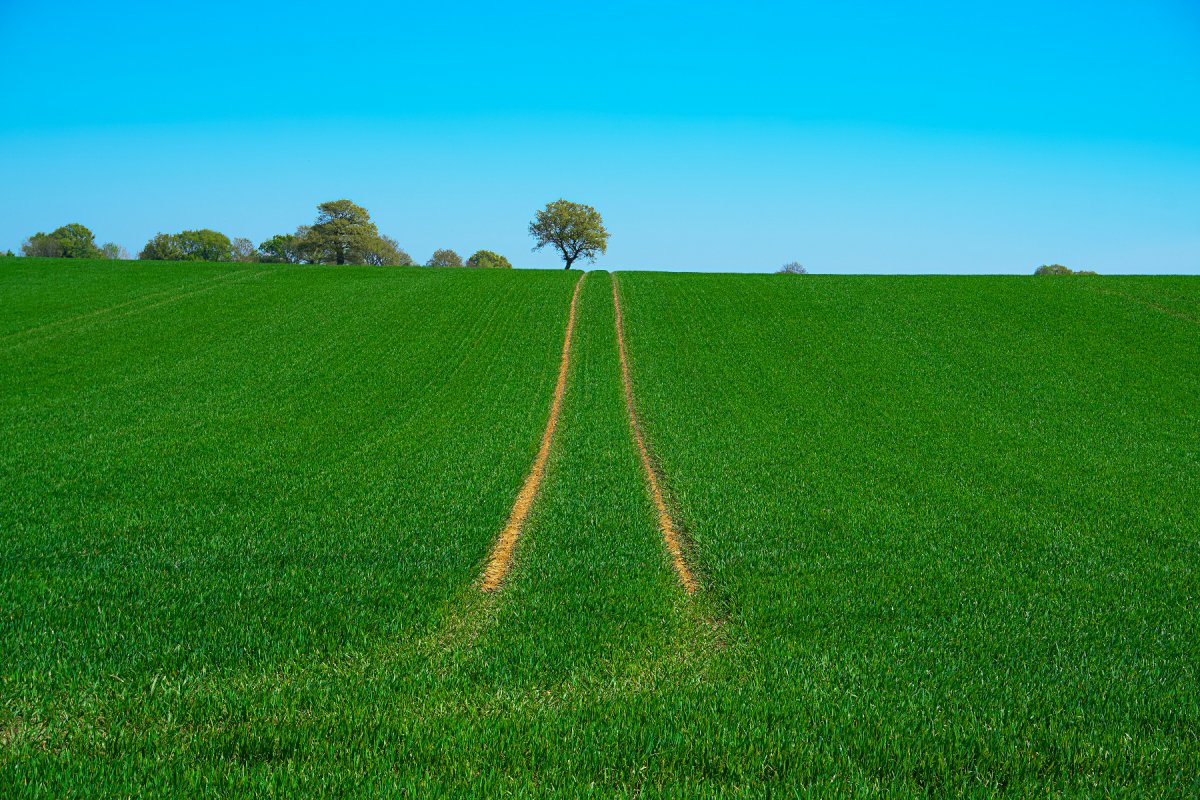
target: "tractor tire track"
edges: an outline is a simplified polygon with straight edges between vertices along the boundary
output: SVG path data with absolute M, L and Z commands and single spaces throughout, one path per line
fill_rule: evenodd
M 480 581 L 480 590 L 486 593 L 499 589 L 511 567 L 516 546 L 542 482 L 549 453 L 558 421 L 565 392 L 570 363 L 570 350 L 576 315 L 577 301 L 587 273 L 584 273 L 576 283 L 570 304 L 558 377 L 552 400 L 549 416 L 536 457 L 521 489 L 518 494 L 507 522 L 493 546 L 489 560 Z
M 673 518 L 662 488 L 661 478 L 649 452 L 635 406 L 632 383 L 624 336 L 623 318 L 615 272 L 611 277 L 615 316 L 615 322 L 622 381 L 631 434 L 636 445 L 650 495 L 656 510 L 660 531 L 680 582 L 688 594 L 694 594 L 700 586 L 684 554 L 683 537 Z

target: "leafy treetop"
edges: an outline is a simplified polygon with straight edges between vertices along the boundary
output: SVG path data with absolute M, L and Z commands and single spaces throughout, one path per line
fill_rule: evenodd
M 468 259 L 466 263 L 466 267 L 479 268 L 489 268 L 512 269 L 512 264 L 503 256 L 489 250 L 479 250 Z
M 432 267 L 462 267 L 463 263 L 461 258 L 453 249 L 438 249 L 433 254 L 425 266 Z
M 346 199 L 318 204 L 318 217 L 308 233 L 309 244 L 316 252 L 316 261 L 341 265 L 349 263 L 361 263 L 365 260 L 364 251 L 373 246 L 379 237 L 378 230 L 365 209 Z
M 1035 271 L 1035 275 L 1097 275 L 1094 271 L 1081 270 L 1079 271 L 1073 270 L 1065 266 L 1058 264 L 1051 264 L 1049 265 L 1041 265 Z
M 30 237 L 22 246 L 23 255 L 34 257 L 90 258 L 100 258 L 102 254 L 101 248 L 96 245 L 94 235 L 87 227 L 79 223 L 73 223 L 62 226 L 48 234 L 39 232 Z
M 209 229 L 183 231 L 176 234 L 166 234 L 160 233 L 151 239 L 139 254 L 139 259 L 150 260 L 229 262 L 235 260 L 235 254 L 232 243 L 226 235 Z

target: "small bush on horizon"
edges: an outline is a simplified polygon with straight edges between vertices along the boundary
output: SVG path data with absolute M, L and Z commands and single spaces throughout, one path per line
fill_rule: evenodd
M 793 274 L 797 275 L 808 274 L 807 269 L 797 261 L 793 261 L 786 264 L 776 271 L 776 274 Z
M 1039 276 L 1046 275 L 1097 275 L 1096 271 L 1084 270 L 1073 270 L 1061 264 L 1051 264 L 1049 265 L 1041 265 L 1036 269 L 1034 274 Z
M 466 267 L 477 268 L 487 268 L 512 269 L 512 265 L 507 258 L 493 251 L 487 250 L 479 250 L 466 261 Z

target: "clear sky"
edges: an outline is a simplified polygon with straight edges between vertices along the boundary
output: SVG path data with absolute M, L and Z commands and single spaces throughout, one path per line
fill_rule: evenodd
M 1200 4 L 1194 0 L 1123 2 L 728 2 L 478 3 L 30 2 L 0 1 L 0 250 L 17 247 L 30 234 L 76 220 L 136 253 L 154 232 L 206 227 L 259 241 L 312 220 L 318 201 L 347 197 L 367 207 L 380 228 L 422 263 L 436 247 L 497 249 L 519 266 L 554 266 L 553 253 L 531 253 L 526 227 L 536 208 L 560 197 L 597 206 L 612 233 L 605 269 L 769 271 L 796 259 L 815 272 L 1027 272 L 1048 261 L 1106 272 L 1200 272 Z

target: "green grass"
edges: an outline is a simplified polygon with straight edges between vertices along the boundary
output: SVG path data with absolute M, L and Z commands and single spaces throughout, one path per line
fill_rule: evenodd
M 795 714 L 775 732 L 777 773 L 794 775 L 810 766 L 855 785 L 910 791 L 1188 795 L 1200 790 L 1200 625 L 1194 612 L 1200 593 L 1200 326 L 1145 303 L 1193 310 L 1200 295 L 1198 279 L 796 278 L 628 274 L 621 276 L 631 350 L 648 431 L 730 626 L 745 647 L 756 690 L 741 719 L 766 722 L 784 708 Z
M 590 274 L 580 297 L 567 393 L 545 480 L 503 591 L 481 596 L 474 584 L 539 444 L 557 371 L 574 274 L 550 272 L 0 261 L 0 644 L 0 796 L 231 794 L 235 792 L 382 795 L 1030 794 L 1191 796 L 1200 790 L 1199 503 L 1200 281 L 1192 279 L 861 278 L 619 274 L 639 412 L 692 545 L 704 590 L 690 599 L 678 585 L 658 532 L 627 425 L 618 366 L 609 275 Z

